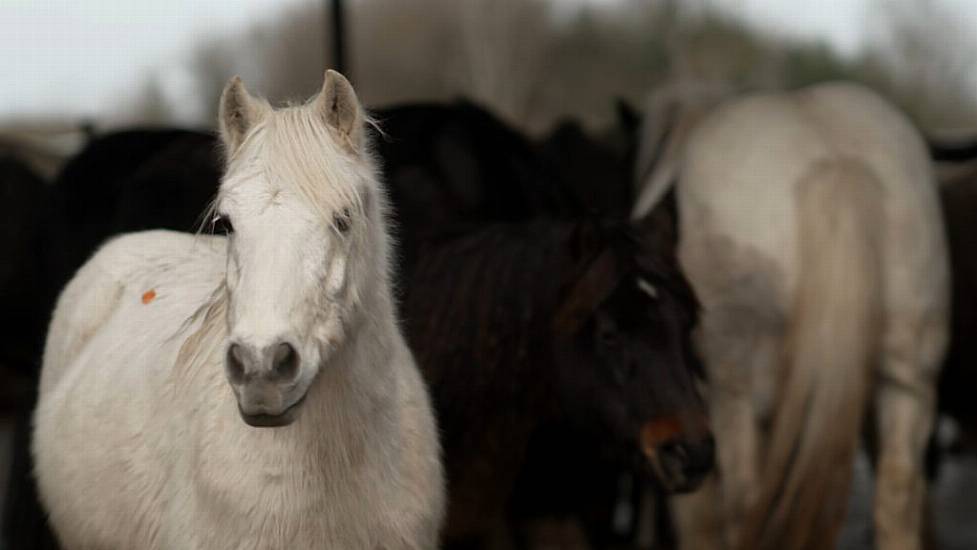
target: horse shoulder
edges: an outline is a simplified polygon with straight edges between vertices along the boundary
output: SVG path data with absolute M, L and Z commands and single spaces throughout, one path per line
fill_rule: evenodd
M 42 497 L 66 542 L 97 545 L 116 540 L 116 547 L 154 547 L 146 542 L 154 537 L 162 507 L 159 488 L 166 485 L 166 438 L 144 438 L 139 435 L 151 429 L 167 400 L 155 398 L 175 357 L 179 338 L 165 338 L 180 333 L 181 325 L 218 284 L 221 262 L 220 243 L 215 239 L 161 231 L 123 235 L 104 244 L 69 283 L 60 297 L 53 319 L 45 353 L 40 399 L 35 414 L 34 454 Z M 91 506 L 86 497 L 105 503 L 101 509 L 111 521 L 82 520 Z M 70 466 L 58 459 L 70 451 L 74 460 Z M 117 391 L 104 391 L 108 380 Z M 104 411 L 125 411 L 106 417 Z M 103 491 L 116 491 L 110 500 Z M 83 470 L 96 475 L 79 475 Z
M 188 267 L 194 257 L 217 256 L 211 237 L 201 237 L 199 242 L 192 236 L 169 231 L 148 231 L 123 235 L 107 241 L 79 270 L 62 291 L 53 313 L 45 346 L 40 391 L 41 395 L 48 393 L 61 377 L 70 363 L 117 310 L 127 294 L 139 292 L 141 301 L 148 302 L 155 299 L 156 290 L 136 286 L 147 278 L 158 278 L 176 270 L 178 266 Z

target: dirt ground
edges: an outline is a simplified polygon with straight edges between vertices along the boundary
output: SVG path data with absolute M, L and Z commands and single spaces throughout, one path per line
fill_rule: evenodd
M 936 550 L 977 550 L 977 456 L 971 455 L 947 456 L 940 470 L 939 476 L 931 487 L 930 496 Z M 848 518 L 841 535 L 838 550 L 872 550 L 871 498 L 873 491 L 872 472 L 865 454 L 860 452 L 857 460 Z M 10 419 L 0 418 L 0 489 L 6 494 L 14 426 Z M 0 497 L 0 517 L 3 517 L 5 502 Z

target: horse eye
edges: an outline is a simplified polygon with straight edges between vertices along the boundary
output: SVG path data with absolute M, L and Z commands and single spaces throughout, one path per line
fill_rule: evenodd
M 616 346 L 618 342 L 618 335 L 617 330 L 613 323 L 599 318 L 597 325 L 597 339 L 602 346 L 609 348 Z
M 333 222 L 336 228 L 342 233 L 346 233 L 350 229 L 352 213 L 348 207 L 333 215 Z
M 637 364 L 630 361 L 624 362 L 616 363 L 613 369 L 615 379 L 622 384 L 625 382 L 634 378 L 635 372 L 637 368 Z
M 233 233 L 234 229 L 229 216 L 222 214 L 217 214 L 213 220 L 213 232 L 216 234 L 229 235 Z
M 598 336 L 602 344 L 607 347 L 612 347 L 616 345 L 618 340 L 615 332 L 608 330 L 604 330 L 599 332 Z

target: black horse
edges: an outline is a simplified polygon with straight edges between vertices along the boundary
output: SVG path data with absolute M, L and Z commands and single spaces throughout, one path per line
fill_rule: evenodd
M 474 225 L 488 221 L 512 221 L 529 219 L 542 215 L 564 217 L 580 210 L 561 186 L 557 176 L 540 156 L 534 143 L 480 107 L 464 101 L 451 104 L 409 104 L 376 111 L 374 115 L 382 129 L 375 137 L 388 194 L 395 206 L 394 213 L 401 238 L 399 253 L 405 265 L 411 265 L 418 254 L 418 247 L 425 241 L 459 225 Z
M 619 224 L 538 220 L 529 222 L 491 225 L 428 245 L 406 282 L 406 294 L 402 310 L 408 339 L 431 388 L 443 436 L 450 499 L 445 537 L 450 546 L 479 548 L 525 508 L 509 501 L 527 464 L 530 442 L 554 425 L 573 426 L 571 439 L 557 439 L 550 448 L 572 464 L 577 457 L 601 455 L 603 467 L 612 464 L 629 471 L 644 471 L 674 490 L 691 489 L 712 465 L 712 440 L 705 425 L 705 413 L 694 386 L 695 361 L 688 338 L 697 309 L 691 290 L 672 262 L 650 249 Z M 608 502 L 587 502 L 605 496 L 583 490 L 581 480 L 601 473 L 583 470 L 561 480 L 575 504 L 586 503 L 587 508 L 568 511 L 585 515 L 596 507 L 606 511 Z M 519 521 L 510 522 L 512 536 L 519 537 Z M 524 485 L 521 493 L 534 493 Z
M 40 348 L 48 313 L 36 306 L 43 289 L 40 279 L 42 266 L 38 260 L 42 245 L 39 233 L 50 220 L 46 209 L 48 191 L 47 184 L 24 163 L 12 157 L 0 157 L 0 227 L 0 318 L 0 326 L 4 327 L 5 337 L 0 353 L 0 367 L 24 374 L 36 369 L 36 352 Z
M 49 276 L 47 284 L 56 294 L 99 245 L 113 235 L 152 228 L 192 231 L 198 227 L 199 217 L 215 194 L 221 173 L 221 163 L 216 138 L 212 134 L 183 130 L 161 129 L 136 129 L 109 134 L 93 140 L 63 168 L 53 184 L 51 209 L 54 222 L 47 234 L 45 269 Z M 51 296 L 48 305 L 52 307 L 55 296 Z
M 977 257 L 974 253 L 977 248 L 977 184 L 977 170 L 969 177 L 945 185 L 940 189 L 950 254 L 952 287 L 952 317 L 950 345 L 941 375 L 939 389 L 939 407 L 941 412 L 949 415 L 956 420 L 962 429 L 963 442 L 970 447 L 977 450 L 977 404 L 974 400 L 974 390 L 977 386 Z
M 640 122 L 638 115 L 626 104 L 619 101 L 617 123 L 599 136 L 591 135 L 575 120 L 563 120 L 542 140 L 536 144 L 538 155 L 549 173 L 553 173 L 562 192 L 568 195 L 572 204 L 578 205 L 579 213 L 589 213 L 613 219 L 628 219 L 634 202 L 633 172 L 637 149 L 637 138 Z

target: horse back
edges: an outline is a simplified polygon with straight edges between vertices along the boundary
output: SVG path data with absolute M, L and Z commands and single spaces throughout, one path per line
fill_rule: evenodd
M 797 235 L 795 206 L 799 183 L 818 165 L 856 163 L 879 180 L 885 205 L 885 272 L 894 274 L 889 300 L 898 300 L 907 294 L 920 297 L 910 308 L 940 300 L 936 284 L 929 290 L 920 281 L 930 265 L 946 262 L 937 197 L 931 166 L 922 139 L 905 117 L 873 93 L 859 86 L 843 83 L 830 83 L 787 94 L 759 94 L 735 100 L 716 109 L 693 131 L 682 165 L 679 192 L 684 248 L 701 248 L 703 235 L 721 235 L 773 262 L 783 272 L 785 297 L 791 295 L 797 279 Z

